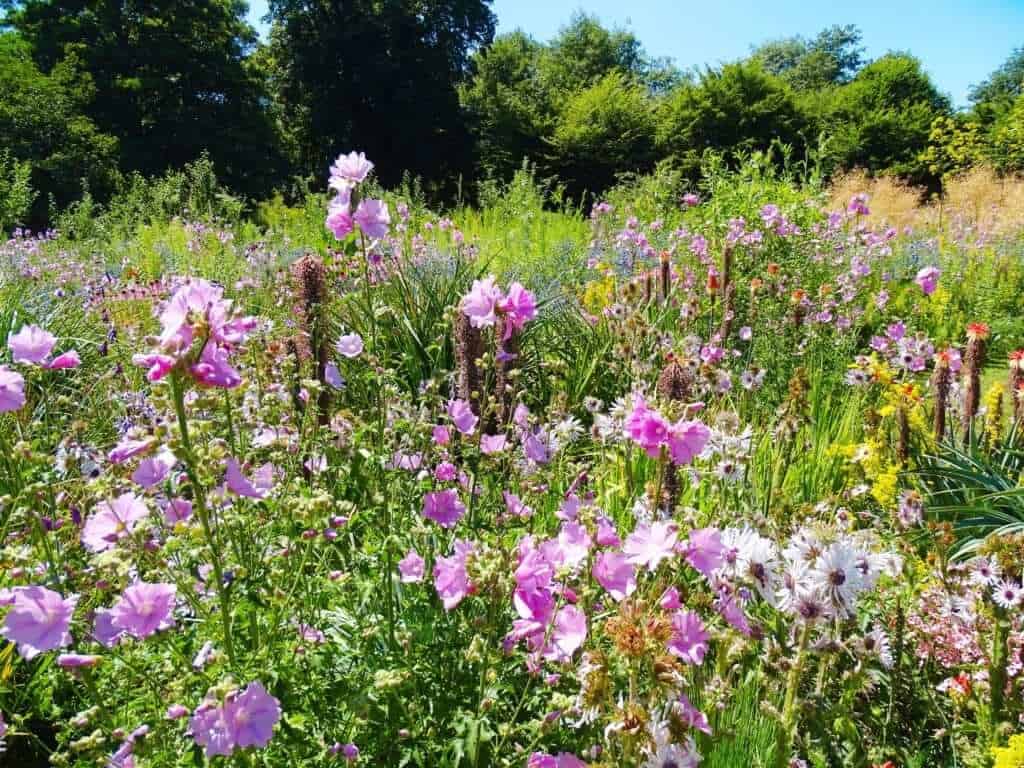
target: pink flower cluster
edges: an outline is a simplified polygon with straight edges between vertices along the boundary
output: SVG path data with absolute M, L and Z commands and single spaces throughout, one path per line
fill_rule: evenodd
M 535 318 L 537 309 L 535 296 L 519 282 L 513 282 L 506 293 L 496 284 L 495 276 L 489 276 L 481 280 L 475 280 L 469 293 L 464 296 L 461 302 L 461 308 L 474 328 L 493 327 L 501 315 L 505 318 L 503 341 L 507 341 L 515 332 L 521 331 L 525 324 Z
M 671 425 L 661 414 L 649 407 L 641 395 L 635 395 L 633 404 L 633 408 L 626 420 L 624 425 L 627 436 L 642 447 L 649 457 L 658 458 L 663 448 L 667 450 L 674 465 L 685 465 L 691 463 L 693 459 L 703 451 L 711 436 L 710 429 L 699 420 L 686 420 L 682 419 Z
M 190 730 L 196 743 L 203 747 L 208 758 L 217 755 L 231 756 L 236 748 L 257 747 L 266 747 L 272 738 L 274 725 L 279 721 L 282 713 L 279 701 L 267 692 L 262 684 L 257 681 L 251 683 L 242 691 L 233 691 L 220 703 L 210 694 L 196 709 L 190 721 Z
M 372 240 L 381 239 L 387 235 L 391 222 L 388 206 L 384 201 L 366 198 L 359 201 L 354 214 L 352 212 L 352 194 L 358 184 L 364 181 L 373 167 L 373 163 L 367 160 L 364 153 L 353 152 L 339 156 L 330 170 L 329 188 L 335 191 L 336 195 L 329 204 L 325 227 L 334 234 L 336 239 L 342 240 L 354 231 L 356 225 L 364 235 Z
M 51 354 L 58 340 L 55 336 L 36 325 L 25 325 L 16 333 L 9 335 L 7 342 L 14 363 L 39 367 L 49 370 L 63 370 L 79 367 L 81 360 L 76 350 L 70 350 L 51 359 Z M 26 383 L 24 377 L 15 370 L 5 365 L 0 365 L 0 413 L 17 411 L 24 407 L 26 400 L 25 389 Z
M 159 318 L 163 330 L 158 338 L 158 350 L 149 354 L 134 355 L 132 362 L 147 369 L 146 379 L 154 382 L 166 377 L 180 361 L 187 360 L 189 373 L 200 385 L 223 388 L 235 388 L 241 383 L 241 376 L 230 364 L 229 355 L 257 326 L 257 318 L 236 316 L 232 312 L 232 301 L 224 298 L 222 288 L 202 279 L 190 280 L 178 288 L 164 307 Z M 199 347 L 198 358 L 193 360 L 192 347 Z

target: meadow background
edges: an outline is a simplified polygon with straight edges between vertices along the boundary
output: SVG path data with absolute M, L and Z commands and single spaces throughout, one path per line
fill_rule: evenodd
M 270 2 L 268 32 L 259 40 L 241 3 L 213 0 L 147 3 L 6 1 L 0 49 L 0 653 L 0 766 L 413 766 L 573 768 L 1024 767 L 1024 460 L 1020 436 L 1024 405 L 1024 48 L 970 90 L 970 108 L 956 110 L 910 53 L 866 59 L 855 25 L 759 44 L 742 60 L 689 73 L 647 53 L 633 34 L 579 13 L 549 42 L 496 31 L 488 2 Z

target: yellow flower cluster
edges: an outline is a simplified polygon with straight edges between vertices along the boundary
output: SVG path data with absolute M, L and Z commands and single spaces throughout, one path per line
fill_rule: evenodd
M 1024 734 L 1018 734 L 1010 738 L 1007 747 L 997 747 L 992 749 L 992 753 L 994 760 L 994 764 L 993 768 L 1024 768 Z
M 611 304 L 614 294 L 615 281 L 613 277 L 609 276 L 604 278 L 586 283 L 582 299 L 583 306 L 592 314 L 597 314 Z
M 1006 395 L 1006 388 L 1003 383 L 996 381 L 986 392 L 983 399 L 983 404 L 986 410 L 985 429 L 988 439 L 993 443 L 997 442 L 1001 437 L 1003 421 L 1003 407 Z

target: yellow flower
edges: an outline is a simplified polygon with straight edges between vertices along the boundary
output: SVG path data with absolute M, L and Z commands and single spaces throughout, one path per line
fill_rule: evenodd
M 898 465 L 889 465 L 884 472 L 880 473 L 875 479 L 871 489 L 871 493 L 874 499 L 884 508 L 888 508 L 895 504 L 897 490 L 898 488 Z
M 1024 768 L 1024 734 L 1018 734 L 1010 738 L 1007 746 L 993 748 L 992 753 L 994 760 L 994 764 L 993 768 Z

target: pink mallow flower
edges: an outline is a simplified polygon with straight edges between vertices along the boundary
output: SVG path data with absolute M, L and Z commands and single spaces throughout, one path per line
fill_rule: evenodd
M 594 577 L 603 588 L 608 591 L 614 600 L 619 601 L 632 594 L 636 589 L 635 566 L 628 561 L 626 556 L 620 552 L 612 551 L 605 551 L 598 554 L 592 572 Z
M 131 534 L 138 523 L 150 514 L 143 499 L 130 492 L 121 495 L 115 499 L 101 502 L 96 507 L 93 513 L 86 522 L 81 533 L 81 542 L 90 552 L 97 553 L 111 549 L 120 540 Z
M 340 337 L 335 347 L 338 352 L 345 357 L 351 359 L 359 356 L 362 352 L 364 348 L 363 340 L 359 334 L 355 333 L 351 333 Z
M 23 407 L 26 401 L 25 392 L 25 380 L 19 373 L 4 366 L 0 365 L 0 413 L 17 411 Z
M 273 479 L 274 467 L 271 463 L 266 463 L 254 472 L 252 482 L 243 475 L 238 460 L 232 457 L 227 459 L 226 465 L 225 480 L 228 489 L 238 495 L 256 499 L 266 499 L 274 485 Z
M 347 191 L 335 197 L 328 206 L 328 211 L 324 226 L 334 235 L 337 240 L 344 240 L 354 229 L 354 221 L 351 212 L 349 195 Z
M 496 284 L 495 276 L 489 276 L 481 280 L 475 280 L 469 293 L 464 296 L 461 302 L 461 308 L 463 312 L 470 320 L 470 324 L 476 328 L 491 327 L 497 322 L 497 312 L 504 296 L 501 290 Z
M 342 192 L 348 192 L 357 184 L 363 182 L 375 165 L 368 160 L 363 152 L 352 151 L 347 154 L 340 154 L 330 168 L 329 188 Z
M 702 574 L 705 578 L 709 578 L 724 563 L 725 547 L 722 542 L 720 532 L 714 528 L 704 528 L 691 531 L 688 541 L 685 546 L 685 558 L 688 564 Z
M 36 325 L 25 325 L 17 333 L 9 335 L 8 346 L 12 353 L 12 358 L 15 363 L 35 365 L 43 365 L 48 359 L 57 340 L 55 336 Z
M 114 627 L 138 639 L 144 639 L 175 624 L 172 614 L 176 596 L 176 586 L 172 584 L 138 582 L 127 588 L 111 610 L 111 620 Z
M 645 566 L 652 572 L 656 570 L 661 561 L 671 556 L 676 545 L 678 536 L 676 524 L 670 521 L 650 524 L 640 524 L 627 538 L 623 546 L 623 551 L 627 556 L 628 562 L 640 566 Z
M 30 660 L 43 652 L 67 646 L 72 640 L 69 630 L 70 622 L 79 598 L 76 594 L 65 599 L 58 593 L 41 586 L 17 587 L 13 592 L 13 602 L 0 629 L 0 636 L 17 645 L 18 653 L 26 660 Z
M 698 615 L 692 611 L 678 611 L 673 615 L 671 623 L 672 629 L 672 635 L 667 644 L 669 652 L 690 664 L 701 664 L 708 649 L 709 635 L 706 631 Z
M 460 500 L 456 491 L 452 489 L 440 490 L 442 491 L 429 492 L 425 494 L 422 512 L 425 517 L 439 524 L 444 528 L 451 528 L 455 526 L 467 510 Z
M 479 419 L 473 412 L 469 402 L 461 399 L 454 399 L 448 403 L 447 412 L 449 417 L 452 421 L 458 431 L 465 435 L 473 434 Z
M 933 294 L 937 287 L 941 272 L 936 266 L 927 266 L 919 270 L 914 280 L 926 296 Z
M 217 755 L 230 756 L 237 747 L 266 747 L 273 735 L 273 728 L 281 718 L 280 702 L 268 693 L 259 681 L 250 684 L 240 693 L 236 691 L 228 695 L 223 704 L 218 705 L 210 696 L 196 709 L 190 721 L 190 730 L 196 743 L 203 747 L 208 757 Z
M 414 549 L 410 549 L 402 560 L 399 561 L 398 568 L 400 575 L 400 581 L 404 583 L 417 583 L 423 580 L 425 572 L 425 564 L 424 560 Z
M 574 652 L 582 646 L 587 636 L 587 621 L 585 613 L 575 605 L 566 605 L 559 610 L 555 616 L 550 645 L 545 654 L 547 658 L 560 661 L 568 661 Z
M 475 546 L 472 542 L 464 540 L 455 540 L 453 554 L 449 557 L 439 557 L 435 563 L 433 575 L 435 588 L 446 612 L 454 609 L 473 589 L 467 571 L 466 565 L 468 557 L 474 551 Z
M 499 307 L 506 319 L 503 340 L 507 341 L 513 333 L 522 330 L 526 323 L 536 318 L 536 301 L 533 294 L 518 282 L 513 282 L 503 300 L 499 302 Z
M 367 237 L 374 239 L 383 238 L 388 232 L 390 225 L 390 216 L 387 204 L 383 201 L 372 199 L 363 199 L 359 203 L 353 219 Z

